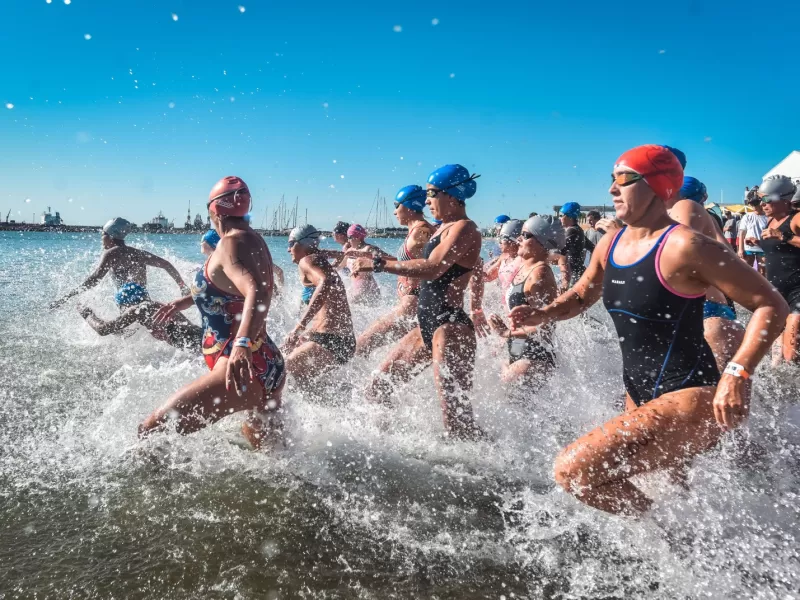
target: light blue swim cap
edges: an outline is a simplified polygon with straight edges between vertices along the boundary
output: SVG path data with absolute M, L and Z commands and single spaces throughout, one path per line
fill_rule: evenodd
M 439 189 L 454 197 L 462 203 L 465 203 L 466 199 L 471 198 L 476 193 L 477 185 L 475 181 L 480 175 L 474 174 L 470 175 L 468 170 L 461 165 L 455 164 L 451 164 L 439 168 L 429 175 L 427 182 Z

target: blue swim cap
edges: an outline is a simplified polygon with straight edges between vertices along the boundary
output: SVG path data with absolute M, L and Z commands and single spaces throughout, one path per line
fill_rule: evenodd
M 425 190 L 420 185 L 408 185 L 399 190 L 395 198 L 395 206 L 402 205 L 411 210 L 417 212 L 422 212 L 426 204 L 427 195 Z
M 682 199 L 689 199 L 701 203 L 705 202 L 707 191 L 706 187 L 702 182 L 695 178 L 690 176 L 684 176 L 683 184 L 680 189 L 679 196 Z
M 202 236 L 201 241 L 209 245 L 212 249 L 216 249 L 217 246 L 221 238 L 217 232 L 213 229 L 208 231 Z
M 495 224 L 504 224 L 510 220 L 510 216 L 502 214 L 504 215 L 502 215 L 497 216 L 494 220 Z
M 682 168 L 685 169 L 687 164 L 686 155 L 680 150 L 667 145 L 661 145 L 667 149 L 675 155 L 681 165 Z
M 431 220 L 433 224 L 437 225 L 437 226 L 442 224 L 443 221 L 442 221 L 438 219 L 432 218 Z
M 456 164 L 454 165 L 446 165 L 434 171 L 428 178 L 427 182 L 457 199 L 462 203 L 465 203 L 466 199 L 471 198 L 476 193 L 477 187 L 475 179 L 481 175 L 474 174 L 470 175 L 468 170 L 461 165 Z
M 562 206 L 559 213 L 570 218 L 576 219 L 580 216 L 581 208 L 580 204 L 576 202 L 568 202 Z

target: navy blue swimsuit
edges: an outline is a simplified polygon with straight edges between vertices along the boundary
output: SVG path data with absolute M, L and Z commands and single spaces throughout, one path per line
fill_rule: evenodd
M 714 356 L 704 338 L 703 315 L 704 294 L 693 296 L 682 295 L 670 288 L 660 273 L 659 262 L 665 241 L 677 225 L 672 225 L 664 232 L 650 251 L 638 261 L 629 265 L 619 265 L 614 260 L 614 249 L 627 228 L 618 233 L 610 249 L 604 275 L 603 302 L 615 325 L 622 350 L 624 385 L 632 400 L 639 406 L 666 393 L 693 387 L 716 386 L 720 377 Z

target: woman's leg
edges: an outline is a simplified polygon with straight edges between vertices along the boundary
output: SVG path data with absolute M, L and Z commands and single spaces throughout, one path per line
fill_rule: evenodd
M 475 331 L 467 325 L 454 323 L 440 326 L 434 333 L 432 351 L 435 381 L 442 409 L 445 428 L 449 434 L 462 439 L 472 439 L 482 437 L 483 433 L 474 422 L 472 407 L 468 394 L 472 391 L 476 345 Z
M 524 358 L 516 361 L 504 367 L 501 377 L 502 382 L 506 385 L 516 383 L 523 383 L 527 391 L 533 392 L 549 377 L 553 370 L 553 366 L 551 362 Z
M 714 418 L 712 403 L 715 391 L 713 386 L 676 391 L 628 411 L 587 434 L 565 448 L 556 459 L 554 469 L 556 483 L 589 506 L 612 513 L 636 514 L 648 510 L 652 501 L 628 480 L 633 476 L 662 469 L 674 469 L 686 464 L 695 456 L 710 449 L 719 439 L 721 431 Z M 629 406 L 633 404 L 628 398 Z
M 255 450 L 259 450 L 270 446 L 275 447 L 283 443 L 283 421 L 280 409 L 282 404 L 282 394 L 286 380 L 284 376 L 279 386 L 268 395 L 266 402 L 266 408 L 250 410 L 242 426 L 241 432 Z
M 186 385 L 175 393 L 163 406 L 155 411 L 139 425 L 139 437 L 145 437 L 153 432 L 166 430 L 169 420 L 175 421 L 177 431 L 182 434 L 193 433 L 213 423 L 230 414 L 245 410 L 254 410 L 268 412 L 275 410 L 280 406 L 280 394 L 274 408 L 267 404 L 263 388 L 258 381 L 251 382 L 241 396 L 237 395 L 236 390 L 225 390 L 225 375 L 228 358 L 221 357 L 211 372 Z
M 357 341 L 356 355 L 366 357 L 373 351 L 382 346 L 393 342 L 405 335 L 416 326 L 415 318 L 417 306 L 417 296 L 406 295 L 400 299 L 399 305 L 388 314 L 371 324 L 359 337 Z
M 311 341 L 305 341 L 292 351 L 286 359 L 286 367 L 287 373 L 293 376 L 299 388 L 307 392 L 313 390 L 313 385 L 318 378 L 334 369 L 339 364 L 332 353 L 321 345 Z
M 798 354 L 798 336 L 800 336 L 800 314 L 790 314 L 787 318 L 784 331 L 782 337 L 782 352 L 784 361 L 796 363 L 800 361 L 800 357 Z
M 390 352 L 373 377 L 365 393 L 367 399 L 373 402 L 389 405 L 391 396 L 397 386 L 407 382 L 425 366 L 430 363 L 431 355 L 425 346 L 418 326 L 416 327 L 403 337 Z

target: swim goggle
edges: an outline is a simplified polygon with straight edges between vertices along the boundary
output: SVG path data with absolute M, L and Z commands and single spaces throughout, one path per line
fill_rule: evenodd
M 428 198 L 434 198 L 440 193 L 455 188 L 468 182 L 476 179 L 480 177 L 481 175 L 473 173 L 470 177 L 464 180 L 446 187 L 442 188 L 432 188 L 427 190 L 426 194 Z
M 622 172 L 617 174 L 612 173 L 611 176 L 612 184 L 616 183 L 620 187 L 624 187 L 632 184 L 640 180 L 644 179 L 644 176 L 638 173 L 632 172 Z
M 791 199 L 787 196 L 785 199 L 778 194 L 763 194 L 765 195 L 758 194 L 758 198 L 762 204 L 769 204 L 773 202 L 777 202 L 785 200 L 788 201 Z

